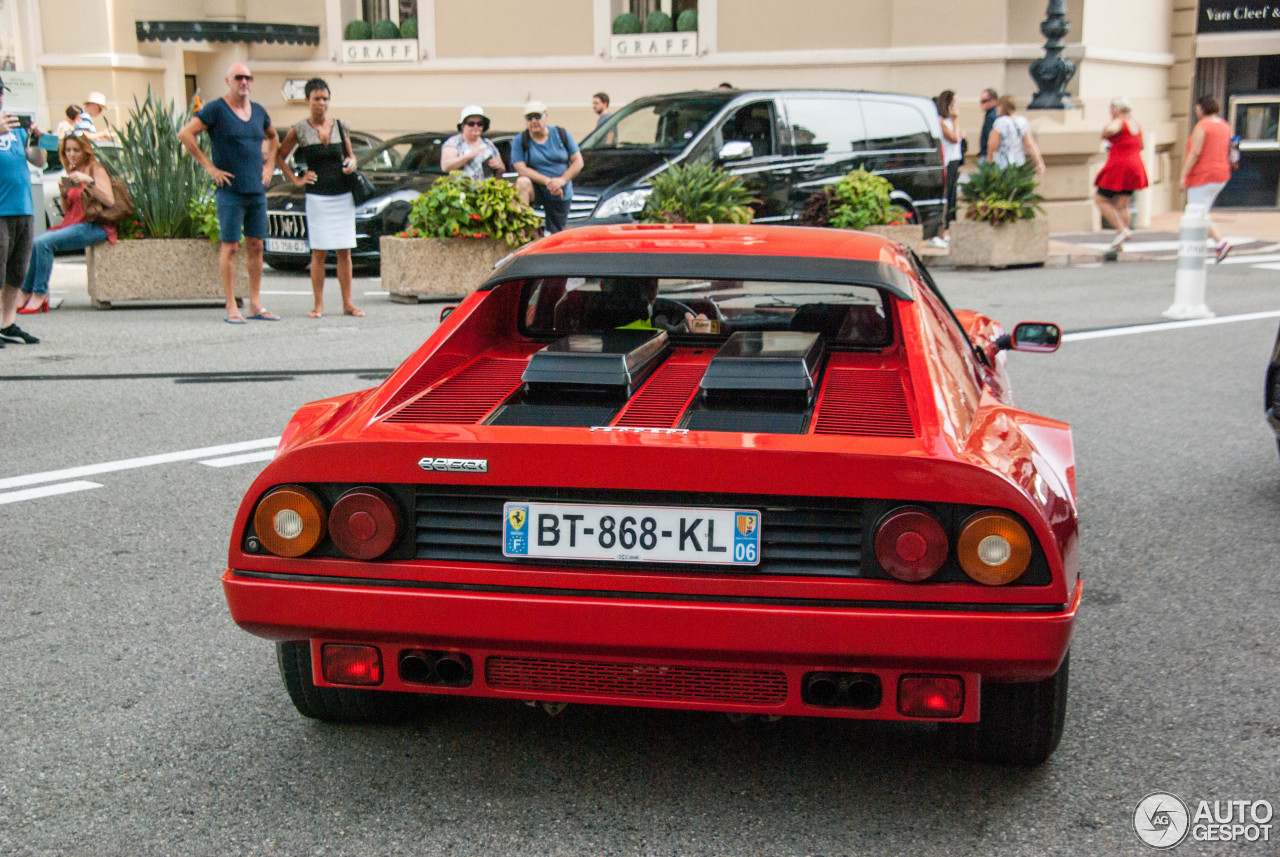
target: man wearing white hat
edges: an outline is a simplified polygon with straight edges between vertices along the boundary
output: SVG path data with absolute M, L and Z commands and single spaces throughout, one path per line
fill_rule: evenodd
M 91 140 L 113 139 L 114 135 L 110 129 L 97 130 L 93 120 L 102 114 L 106 106 L 105 94 L 95 91 L 88 94 L 85 103 L 85 109 L 73 125 L 73 132 L 77 132 Z
M 457 127 L 460 132 L 448 138 L 442 146 L 440 163 L 442 171 L 446 173 L 459 170 L 471 179 L 480 180 L 484 178 L 483 166 L 487 165 L 495 175 L 501 175 L 504 166 L 496 147 L 481 135 L 489 129 L 490 121 L 480 105 L 468 105 L 462 109 Z
M 566 227 L 573 193 L 572 180 L 583 168 L 584 162 L 577 143 L 565 129 L 547 124 L 546 120 L 547 106 L 540 101 L 529 101 L 523 111 L 527 125 L 526 130 L 512 140 L 511 159 L 518 176 L 516 187 L 525 203 L 539 202 L 545 213 L 545 229 L 549 234 L 561 231 Z

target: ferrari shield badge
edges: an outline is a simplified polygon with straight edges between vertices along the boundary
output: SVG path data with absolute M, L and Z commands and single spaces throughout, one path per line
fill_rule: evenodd
M 508 504 L 506 508 L 506 515 L 504 527 L 505 553 L 509 555 L 527 555 L 529 546 L 528 533 L 528 509 L 526 505 Z

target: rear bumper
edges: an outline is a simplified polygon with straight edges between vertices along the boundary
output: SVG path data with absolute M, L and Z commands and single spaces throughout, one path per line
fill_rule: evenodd
M 326 685 L 318 665 L 323 642 L 377 645 L 387 670 L 382 689 L 560 701 L 880 719 L 913 719 L 897 713 L 895 688 L 903 674 L 955 674 L 964 680 L 966 702 L 958 722 L 976 721 L 981 681 L 1033 681 L 1053 675 L 1065 655 L 1081 594 L 1078 584 L 1069 604 L 1027 612 L 886 607 L 807 606 L 620 596 L 616 593 L 541 594 L 524 590 L 487 590 L 304 579 L 227 570 L 222 580 L 233 619 L 248 632 L 274 641 L 312 640 L 317 684 Z M 766 672 L 785 682 L 785 695 L 767 700 L 665 692 L 661 681 L 637 695 L 612 684 L 522 688 L 494 675 L 493 664 L 523 659 L 555 665 L 593 666 L 621 671 Z M 803 701 L 801 689 L 805 676 L 818 671 L 857 672 L 877 676 L 885 690 L 881 704 L 862 710 L 818 708 Z M 475 666 L 474 678 L 467 687 L 427 687 L 403 682 L 396 669 L 400 654 L 412 648 L 464 653 Z

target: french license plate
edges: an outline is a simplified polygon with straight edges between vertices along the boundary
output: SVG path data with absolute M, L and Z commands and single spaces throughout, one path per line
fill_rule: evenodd
M 504 505 L 504 553 L 505 557 L 633 562 L 691 563 L 754 566 L 760 562 L 760 513 L 756 511 L 677 507 L 526 503 L 512 502 Z
M 269 252 L 291 254 L 310 254 L 310 249 L 308 242 L 304 240 L 273 238 L 266 238 L 266 251 Z

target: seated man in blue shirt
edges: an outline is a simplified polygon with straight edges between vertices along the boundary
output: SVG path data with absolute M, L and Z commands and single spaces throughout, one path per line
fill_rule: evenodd
M 539 203 L 545 212 L 545 228 L 548 234 L 562 231 L 566 225 L 573 192 L 572 179 L 583 169 L 583 159 L 576 142 L 566 130 L 546 124 L 546 104 L 532 100 L 524 106 L 527 130 L 513 139 L 511 149 L 511 159 L 518 176 L 516 187 L 521 199 L 528 204 Z

